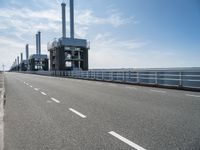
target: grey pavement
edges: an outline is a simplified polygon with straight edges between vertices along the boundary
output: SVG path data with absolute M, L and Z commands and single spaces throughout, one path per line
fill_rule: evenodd
M 144 150 L 200 150 L 200 93 L 194 92 L 175 90 L 156 88 L 128 85 L 72 79 L 60 78 L 26 74 L 12 73 L 7 73 L 5 79 L 6 99 L 5 116 L 4 120 L 5 130 L 4 140 L 5 150 L 41 150 L 45 149 L 60 150 L 116 150 L 127 150 L 131 149 Z

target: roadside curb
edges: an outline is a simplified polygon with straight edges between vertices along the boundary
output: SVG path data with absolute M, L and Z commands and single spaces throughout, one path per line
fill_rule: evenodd
M 3 81 L 2 79 L 3 83 L 2 81 L 2 88 L 0 90 L 1 90 L 0 93 L 0 150 L 3 150 L 4 148 L 4 119 L 3 121 L 4 115 L 4 95 L 5 91 L 4 86 L 4 73 L 2 76 Z

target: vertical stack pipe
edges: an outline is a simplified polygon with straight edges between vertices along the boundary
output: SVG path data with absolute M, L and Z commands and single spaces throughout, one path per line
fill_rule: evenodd
M 26 58 L 27 62 L 29 58 L 29 46 L 30 45 L 26 44 Z
M 62 10 L 62 37 L 65 38 L 66 38 L 66 19 L 65 10 L 66 4 L 64 3 L 61 4 Z
M 17 58 L 17 65 L 19 65 L 19 55 Z
M 41 33 L 42 32 L 38 31 L 38 54 L 41 55 Z
M 17 58 L 17 71 L 19 71 L 19 55 Z
M 36 54 L 38 54 L 38 34 L 36 34 Z
M 23 60 L 23 53 L 21 53 L 21 64 Z
M 70 38 L 72 38 L 73 40 L 74 36 L 74 0 L 70 0 Z

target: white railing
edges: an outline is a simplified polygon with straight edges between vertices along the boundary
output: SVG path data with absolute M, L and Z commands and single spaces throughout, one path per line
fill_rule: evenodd
M 182 88 L 195 89 L 200 90 L 200 70 L 190 71 L 161 71 L 158 70 L 154 71 L 110 71 L 106 70 L 98 71 L 94 70 L 96 71 L 54 71 L 53 74 L 54 76 L 58 76 L 74 78 L 86 79 L 91 80 L 108 81 L 113 82 L 128 83 L 132 84 L 149 85 L 160 86 L 173 87 Z
M 148 85 L 157 86 L 170 87 L 174 87 L 182 89 L 184 88 L 187 89 L 194 89 L 200 91 L 200 69 L 188 70 L 161 70 L 163 69 L 157 70 L 147 70 L 143 69 L 143 70 L 101 70 L 79 71 L 46 71 L 34 72 L 34 74 L 46 75 L 64 77 L 75 78 L 91 80 L 95 80 L 112 82 L 127 83 L 131 84 Z

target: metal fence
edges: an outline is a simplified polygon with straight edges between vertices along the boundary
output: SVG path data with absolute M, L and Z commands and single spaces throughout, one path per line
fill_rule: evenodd
M 132 84 L 145 85 L 175 88 L 184 89 L 188 89 L 200 91 L 200 68 L 190 68 L 188 69 L 138 69 L 132 70 L 134 69 L 126 70 L 128 69 L 122 70 L 124 69 L 118 70 L 100 70 L 78 71 L 44 71 L 30 72 L 26 72 L 24 73 L 29 73 L 42 75 L 55 76 L 64 77 L 75 78 L 91 80 L 95 80 L 112 82 L 125 83 Z
M 85 79 L 91 80 L 95 80 L 112 82 L 127 83 L 131 84 L 148 85 L 154 86 L 171 87 L 183 89 L 187 89 L 200 90 L 200 69 L 187 69 L 177 70 L 179 69 L 166 70 L 162 69 L 158 70 L 146 70 L 142 69 L 144 70 L 100 70 L 80 71 L 55 71 L 51 72 L 51 75 L 56 76 Z

